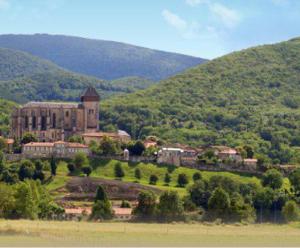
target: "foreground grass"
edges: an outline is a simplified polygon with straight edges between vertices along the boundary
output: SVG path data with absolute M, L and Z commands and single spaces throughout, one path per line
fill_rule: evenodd
M 278 246 L 300 246 L 300 229 L 298 223 L 290 225 L 280 225 L 262 224 L 242 226 L 240 225 L 214 225 L 192 224 L 144 224 L 122 223 L 99 223 L 77 222 L 57 222 L 35 221 L 10 221 L 2 220 L 0 223 L 0 242 L 1 246 Z

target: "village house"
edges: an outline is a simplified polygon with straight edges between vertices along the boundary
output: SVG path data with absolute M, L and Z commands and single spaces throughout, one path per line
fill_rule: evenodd
M 183 150 L 179 148 L 166 148 L 166 147 L 159 150 L 157 158 L 157 162 L 160 164 L 168 164 L 178 166 L 182 165 L 181 164 L 181 156 L 183 152 Z
M 7 153 L 12 153 L 13 151 L 13 149 L 14 139 L 7 139 L 1 136 L 0 137 L 0 138 L 4 140 L 6 144 L 6 149 L 5 149 Z
M 244 159 L 243 160 L 243 165 L 251 170 L 256 170 L 257 168 L 257 162 L 258 160 L 254 158 L 246 158 Z
M 90 144 L 93 141 L 99 144 L 103 139 L 105 137 L 107 137 L 113 140 L 118 141 L 122 143 L 129 143 L 131 140 L 131 136 L 126 132 L 122 130 L 118 130 L 118 132 L 114 133 L 104 132 L 100 132 L 86 133 L 82 134 L 83 139 L 86 144 Z
M 213 146 L 214 152 L 217 157 L 221 160 L 223 161 L 228 160 L 230 160 L 236 163 L 239 163 L 243 161 L 243 160 L 240 153 L 235 149 L 229 147 L 223 146 Z
M 73 143 L 61 141 L 56 141 L 58 142 L 33 142 L 23 145 L 22 150 L 22 154 L 23 154 L 28 157 L 43 157 L 48 158 L 53 156 L 56 157 L 67 158 L 71 158 L 75 156 L 75 154 L 80 152 L 89 155 L 90 153 L 89 147 L 86 145 L 78 143 Z

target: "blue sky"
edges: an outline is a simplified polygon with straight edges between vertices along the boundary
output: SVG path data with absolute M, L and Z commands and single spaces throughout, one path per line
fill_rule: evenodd
M 211 59 L 233 51 L 257 45 L 277 42 L 300 36 L 300 0 L 0 0 L 0 33 L 30 34 L 37 33 L 64 34 L 99 39 L 119 41 L 146 47 L 203 57 Z

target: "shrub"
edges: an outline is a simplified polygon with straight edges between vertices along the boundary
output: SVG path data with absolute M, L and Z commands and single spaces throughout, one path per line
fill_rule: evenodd
M 158 177 L 155 175 L 151 175 L 149 179 L 149 184 L 156 185 L 157 181 L 158 181 Z
M 131 208 L 131 205 L 129 201 L 123 200 L 120 207 L 123 208 Z
M 137 217 L 135 218 L 145 220 L 149 220 L 153 219 L 156 213 L 156 197 L 154 193 L 150 191 L 143 191 L 145 192 L 141 192 L 138 197 L 138 203 L 136 207 L 133 211 L 133 214 Z
M 114 169 L 115 177 L 118 178 L 123 178 L 125 175 L 124 170 L 123 172 L 122 164 L 119 162 L 118 161 L 115 165 Z
M 74 172 L 76 168 L 74 164 L 75 163 L 68 163 L 67 167 L 68 167 L 69 172 L 72 173 Z
M 89 176 L 91 174 L 92 170 L 93 169 L 89 166 L 86 166 L 82 168 L 82 172 L 87 176 Z
M 141 179 L 141 170 L 138 168 L 136 168 L 134 172 L 135 174 L 135 178 L 139 180 Z
M 195 172 L 193 176 L 193 180 L 194 182 L 198 180 L 202 179 L 202 174 L 201 176 L 200 172 Z
M 182 173 L 178 175 L 178 179 L 177 182 L 179 187 L 185 187 L 188 183 L 188 179 L 186 175 L 187 174 Z
M 267 187 L 271 187 L 273 189 L 277 189 L 281 188 L 281 187 L 283 183 L 283 177 L 281 173 L 277 170 L 275 169 L 271 169 L 269 170 L 263 174 L 262 182 L 263 186 Z
M 299 209 L 295 201 L 289 200 L 291 201 L 286 202 L 286 203 L 282 209 L 282 213 L 286 222 L 295 221 L 299 220 Z
M 169 173 L 166 173 L 164 178 L 164 182 L 168 185 L 171 181 L 171 177 Z

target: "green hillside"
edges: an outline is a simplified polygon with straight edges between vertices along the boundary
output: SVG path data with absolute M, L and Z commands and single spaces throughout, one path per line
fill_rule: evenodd
M 102 99 L 106 98 L 114 94 L 133 92 L 139 89 L 143 89 L 151 85 L 154 82 L 137 77 L 122 78 L 111 82 L 92 77 L 74 73 L 63 69 L 52 63 L 26 53 L 15 50 L 0 48 L 0 97 L 21 103 L 33 100 L 52 100 L 77 101 L 80 94 L 88 85 L 93 85 L 98 91 Z
M 233 53 L 196 67 L 142 91 L 102 102 L 102 127 L 112 123 L 129 132 L 136 138 L 151 134 L 158 135 L 168 141 L 188 143 L 192 145 L 217 144 L 226 144 L 232 146 L 246 144 L 252 146 L 257 154 L 263 154 L 270 158 L 276 163 L 300 163 L 300 156 L 297 148 L 300 144 L 300 39 L 294 39 L 289 41 L 273 45 L 261 46 Z
M 10 114 L 14 106 L 16 106 L 16 104 L 12 102 L 6 100 L 0 99 L 0 135 L 7 135 L 9 131 L 9 128 Z

